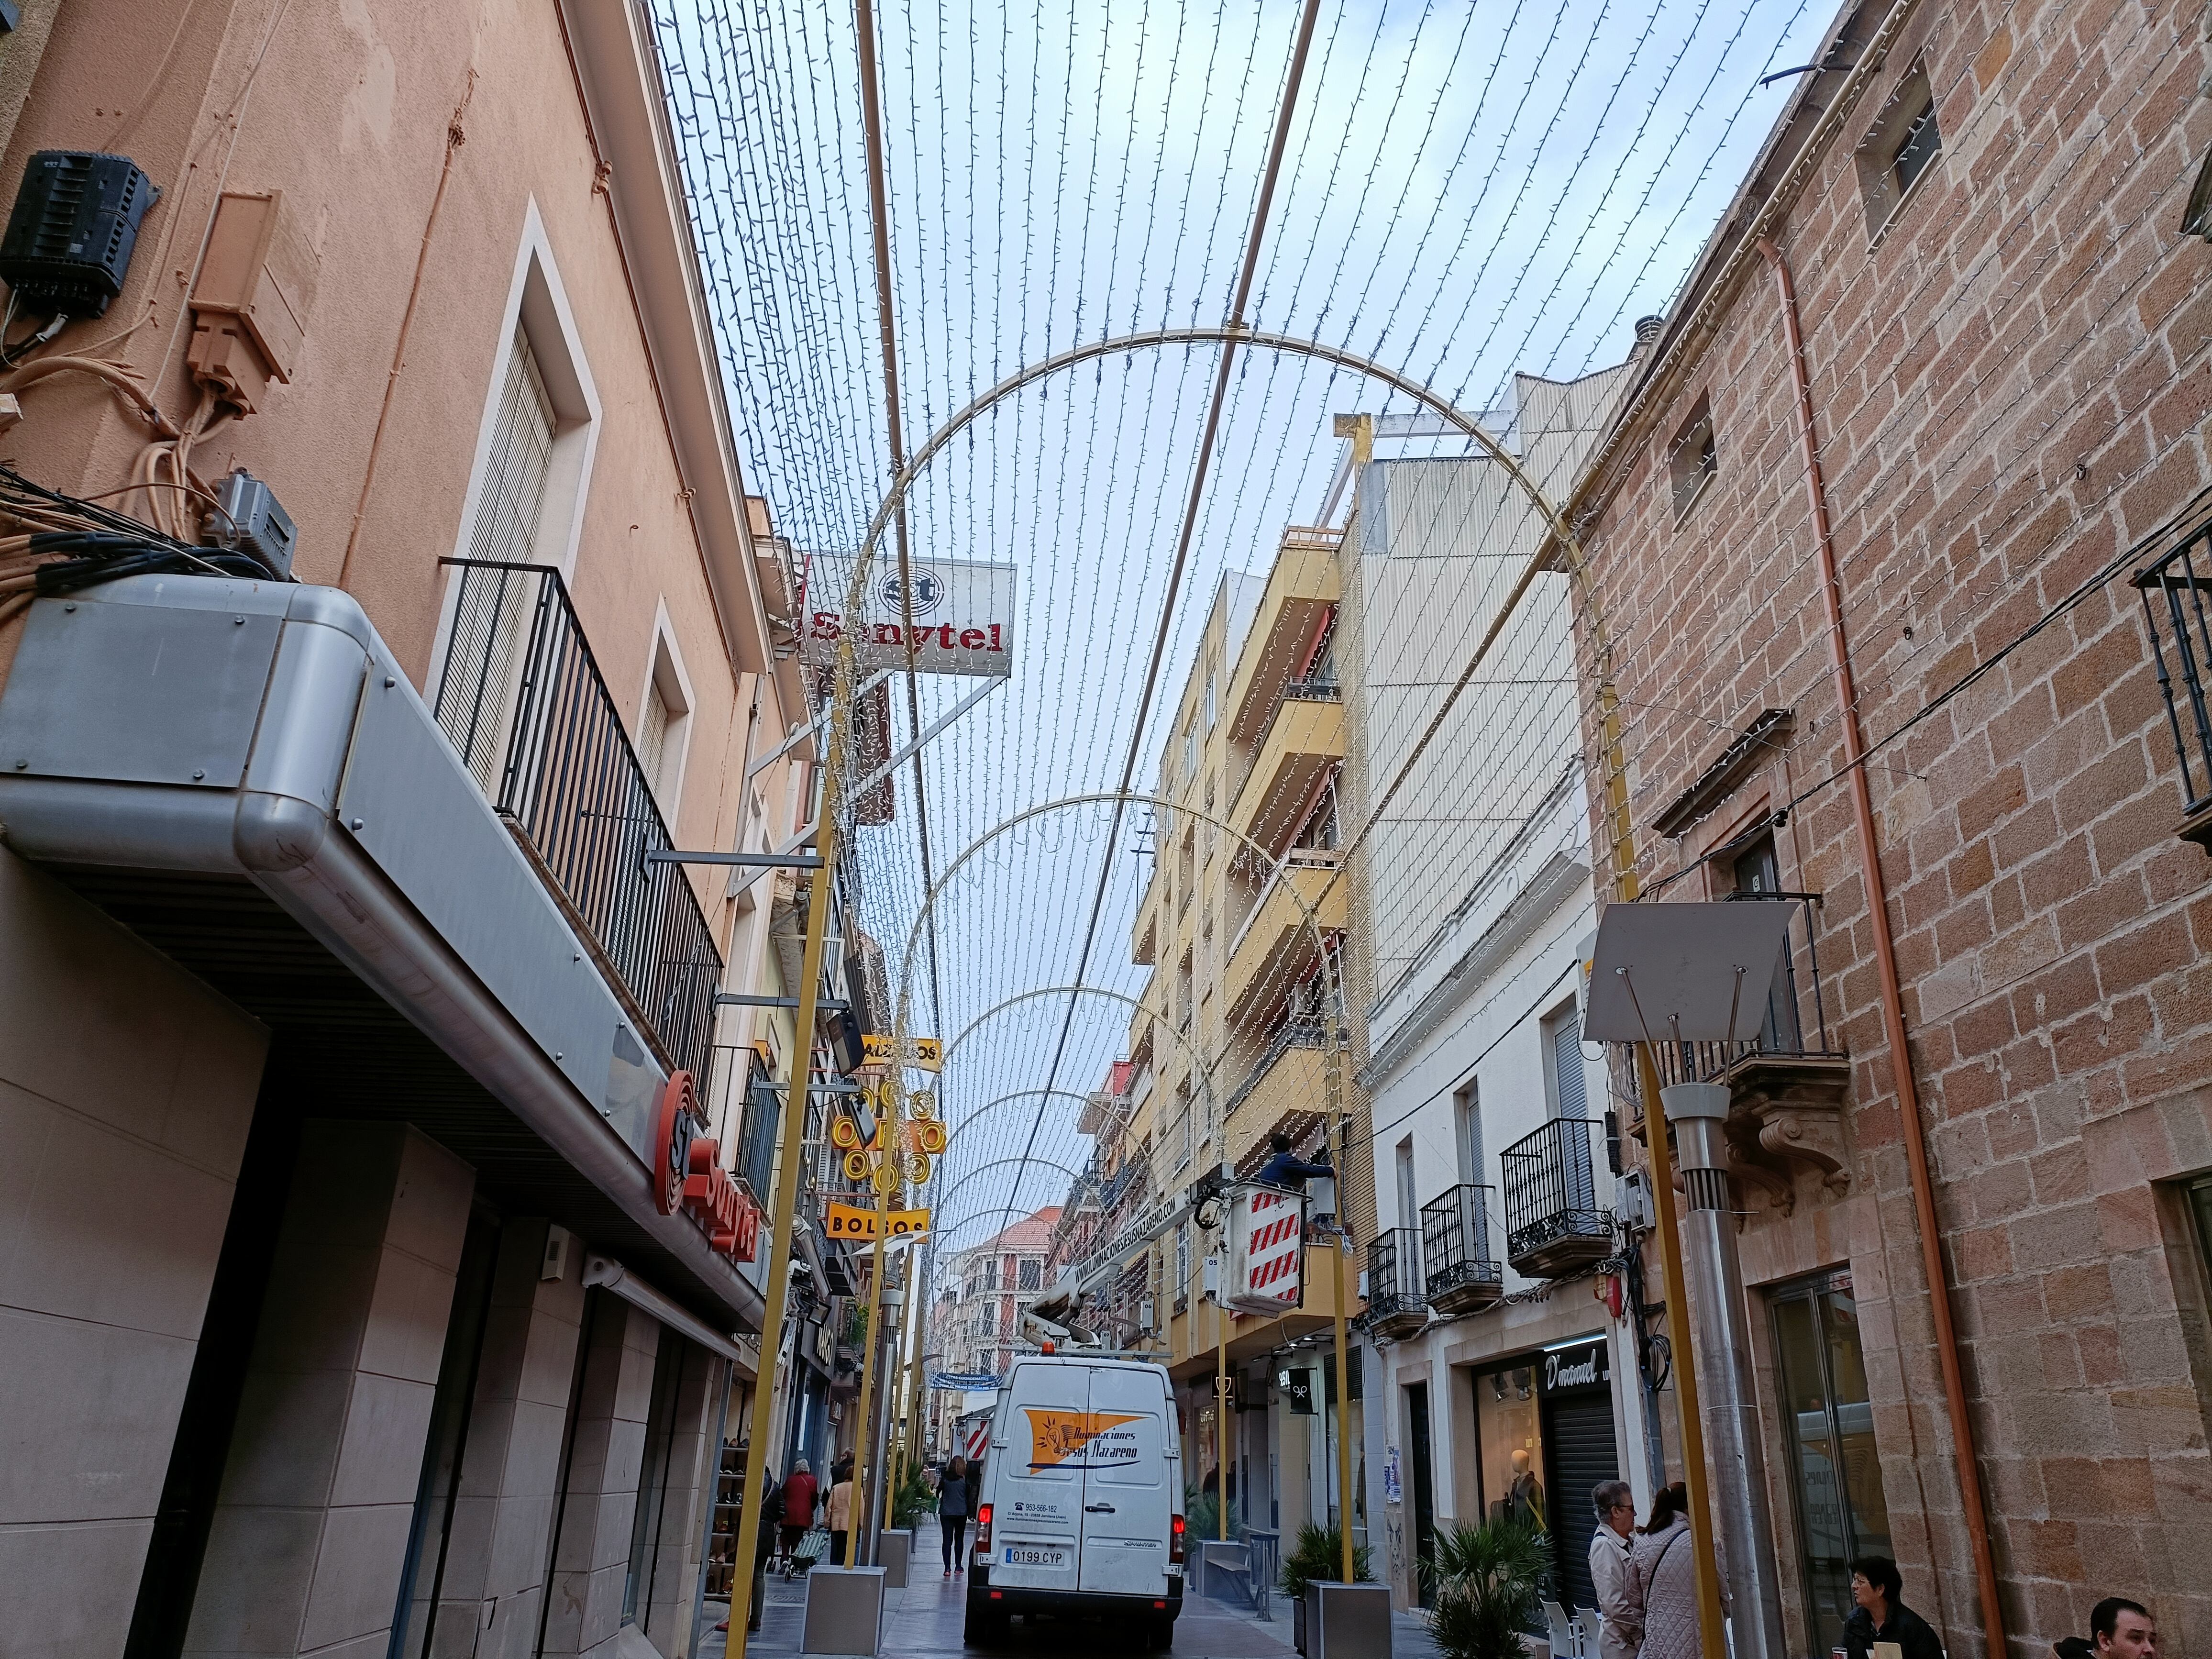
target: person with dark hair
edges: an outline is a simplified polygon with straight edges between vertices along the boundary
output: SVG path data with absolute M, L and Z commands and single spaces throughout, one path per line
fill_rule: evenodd
M 1599 1638 L 1600 1659 L 1633 1659 L 1644 1634 L 1640 1608 L 1632 1602 L 1629 1564 L 1635 1515 L 1632 1490 L 1626 1482 L 1616 1480 L 1597 1482 L 1591 1498 L 1598 1524 L 1591 1540 L 1589 1565 L 1601 1620 Z
M 973 1507 L 969 1465 L 964 1457 L 956 1455 L 945 1467 L 939 1493 L 939 1511 L 941 1529 L 945 1578 L 949 1579 L 964 1572 L 964 1553 L 967 1523 Z
M 1643 1619 L 1644 1633 L 1638 1659 L 1698 1659 L 1702 1653 L 1695 1566 L 1686 1486 L 1679 1481 L 1657 1492 L 1649 1517 L 1632 1544 L 1630 1562 L 1630 1599 Z M 1730 1609 L 1724 1552 L 1717 1538 L 1711 1542 L 1715 1565 L 1719 1575 L 1723 1613 Z
M 1270 1136 L 1269 1144 L 1272 1155 L 1261 1169 L 1257 1179 L 1261 1184 L 1303 1192 L 1306 1180 L 1316 1178 L 1334 1178 L 1335 1172 L 1328 1163 L 1310 1163 L 1295 1157 L 1292 1140 L 1287 1134 L 1279 1131 Z
M 1853 1560 L 1850 1586 L 1856 1607 L 1844 1625 L 1844 1644 L 1851 1659 L 1870 1659 L 1876 1642 L 1895 1644 L 1901 1649 L 1904 1659 L 1943 1659 L 1943 1644 L 1926 1620 L 1903 1603 L 1901 1575 L 1893 1559 L 1870 1554 Z
M 2053 1645 L 2057 1659 L 2158 1659 L 2155 1623 L 2146 1607 L 2129 1598 L 2111 1596 L 2100 1601 L 2091 1611 L 2089 1638 L 2069 1637 Z

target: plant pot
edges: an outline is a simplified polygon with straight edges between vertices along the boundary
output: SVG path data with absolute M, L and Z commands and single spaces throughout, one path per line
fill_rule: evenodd
M 1302 1593 L 1291 1598 L 1293 1609 L 1294 1649 L 1301 1656 L 1306 1653 L 1305 1637 L 1305 1620 L 1306 1611 L 1304 1596 Z

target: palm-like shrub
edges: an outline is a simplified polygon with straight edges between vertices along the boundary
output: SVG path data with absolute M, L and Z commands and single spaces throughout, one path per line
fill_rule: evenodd
M 903 1468 L 893 1499 L 894 1525 L 899 1528 L 911 1528 L 922 1516 L 934 1512 L 937 1502 L 935 1494 L 930 1490 L 921 1464 L 909 1461 Z
M 1437 1529 L 1431 1578 L 1434 1602 L 1427 1615 L 1438 1648 L 1448 1659 L 1519 1659 L 1523 1652 L 1522 1632 L 1535 1623 L 1543 1576 L 1551 1564 L 1551 1547 L 1545 1534 L 1524 1522 L 1501 1515 L 1475 1524 L 1447 1524 Z
M 1282 1559 L 1279 1576 L 1282 1589 L 1293 1599 L 1303 1599 L 1309 1582 L 1339 1583 L 1342 1567 L 1342 1540 L 1339 1528 L 1308 1522 L 1299 1528 L 1292 1548 Z M 1372 1581 L 1370 1551 L 1364 1546 L 1354 1544 L 1354 1571 L 1358 1581 Z

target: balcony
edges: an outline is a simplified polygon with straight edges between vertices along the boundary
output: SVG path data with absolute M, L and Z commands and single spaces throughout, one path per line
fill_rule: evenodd
M 692 884 L 680 865 L 647 862 L 647 854 L 675 846 L 560 577 L 554 568 L 449 558 L 441 562 L 459 568 L 452 646 L 433 714 L 573 921 L 596 946 L 601 967 L 626 994 L 630 1010 L 665 1062 L 703 1078 L 721 960 Z
M 1733 1176 L 1765 1194 L 1771 1206 L 1784 1215 L 1794 1208 L 1798 1173 L 1809 1170 L 1834 1193 L 1846 1188 L 1849 1176 L 1841 1113 L 1849 1083 L 1850 1059 L 1826 1024 L 1824 986 L 1817 954 L 1818 893 L 1729 895 L 1729 902 L 1787 904 L 1793 907 L 1759 1035 L 1746 1042 L 1657 1043 L 1653 1052 L 1662 1086 L 1692 1081 L 1723 1083 L 1730 1089 L 1730 1110 L 1725 1126 Z
M 2207 586 L 2212 586 L 2212 522 L 2198 526 L 2173 550 L 2136 574 L 2133 581 L 2142 598 L 2153 647 L 2157 679 L 2179 767 L 2184 814 L 2174 833 L 2212 854 L 2212 707 L 2208 707 L 2207 676 L 2212 670 L 2212 607 L 2207 604 Z
M 1263 732 L 1254 763 L 1227 816 L 1233 829 L 1264 847 L 1275 849 L 1288 842 L 1325 778 L 1346 753 L 1346 725 L 1340 684 L 1334 680 L 1301 679 L 1287 682 L 1281 689 Z
M 1292 1019 L 1279 1030 L 1243 1083 L 1224 1102 L 1224 1114 L 1229 1123 L 1227 1158 L 1242 1176 L 1254 1174 L 1267 1155 L 1267 1137 L 1279 1130 L 1297 1140 L 1326 1110 L 1325 1034 L 1318 1022 Z
M 612 902 L 637 885 L 586 897 L 610 924 L 605 940 L 576 920 L 587 907 L 548 882 L 546 854 L 502 818 L 381 635 L 347 593 L 308 584 L 141 574 L 30 606 L 0 702 L 0 738 L 15 763 L 0 778 L 0 816 L 15 854 L 38 864 L 264 1024 L 300 1064 L 324 1115 L 410 1124 L 456 1151 L 503 1204 L 621 1248 L 625 1265 L 733 1328 L 758 1326 L 762 1297 L 696 1212 L 660 1209 L 654 1176 L 665 1164 L 664 1030 L 647 1032 L 636 991 L 600 964 L 641 939 Z M 519 684 L 531 629 L 500 634 Z M 480 719 L 477 760 L 507 759 Z M 707 951 L 697 965 L 702 1013 L 716 966 Z M 574 748 L 538 752 L 544 766 L 582 757 Z M 690 966 L 680 933 L 659 954 Z M 512 720 L 506 696 L 482 710 Z
M 1424 1298 L 1419 1236 L 1411 1228 L 1382 1229 L 1368 1245 L 1365 1323 L 1375 1336 L 1387 1340 L 1400 1340 L 1415 1334 L 1428 1323 L 1429 1309 Z
M 1500 1154 L 1508 1262 L 1516 1272 L 1532 1279 L 1556 1279 L 1610 1256 L 1615 1250 L 1613 1218 L 1598 1201 L 1597 1173 L 1603 1154 L 1596 1141 L 1602 1133 L 1602 1121 L 1578 1117 L 1553 1119 Z
M 1306 918 L 1310 907 L 1325 934 L 1344 930 L 1348 913 L 1347 884 L 1335 880 L 1335 854 L 1295 852 L 1279 863 L 1231 945 L 1224 974 L 1226 1017 L 1231 1023 L 1246 1020 L 1316 965 L 1313 933 Z
M 1504 1295 L 1503 1270 L 1494 1251 L 1491 1218 L 1496 1206 L 1496 1191 L 1487 1187 L 1464 1184 L 1453 1187 L 1421 1209 L 1425 1286 L 1428 1301 L 1439 1315 L 1455 1316 L 1481 1311 L 1496 1304 Z
M 1254 744 L 1278 702 L 1279 688 L 1299 672 L 1340 597 L 1340 582 L 1337 560 L 1339 538 L 1332 532 L 1294 529 L 1285 532 L 1261 599 L 1253 625 L 1231 678 L 1225 704 L 1230 740 L 1239 745 Z

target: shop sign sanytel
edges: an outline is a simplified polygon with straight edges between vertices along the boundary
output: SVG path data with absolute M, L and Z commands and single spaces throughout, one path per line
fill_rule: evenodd
M 955 560 L 908 561 L 908 585 L 902 586 L 896 561 L 880 556 L 873 562 L 857 627 L 843 614 L 854 568 L 849 556 L 815 555 L 807 562 L 801 599 L 805 625 L 800 657 L 810 665 L 834 664 L 841 641 L 851 627 L 856 661 L 864 670 L 906 667 L 910 614 L 915 667 L 917 672 L 1003 678 L 1012 676 L 1018 571 L 1014 565 Z

